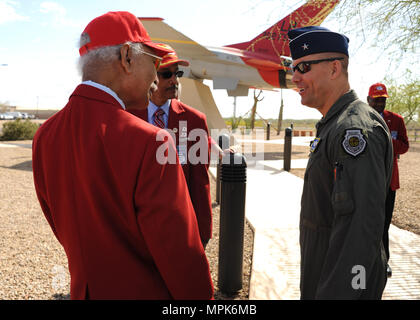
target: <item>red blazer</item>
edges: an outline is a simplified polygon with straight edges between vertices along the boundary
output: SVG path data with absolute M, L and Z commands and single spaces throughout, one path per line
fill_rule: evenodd
M 124 111 L 115 99 L 103 91 L 87 85 L 79 85 L 71 96 L 68 104 L 40 127 L 33 140 L 33 172 L 36 192 L 43 211 L 54 233 L 67 254 L 71 279 L 71 299 L 210 299 L 213 295 L 213 287 L 208 264 L 200 239 L 193 207 L 187 192 L 187 187 L 181 167 L 178 163 L 162 165 L 156 161 L 156 151 L 163 142 L 156 141 L 157 128 Z M 174 148 L 173 141 L 169 139 L 170 148 Z
M 403 117 L 395 113 L 385 110 L 384 109 L 383 115 L 385 122 L 386 122 L 391 133 L 394 153 L 393 170 L 391 184 L 390 188 L 393 190 L 396 190 L 400 187 L 399 182 L 398 159 L 398 155 L 403 154 L 407 152 L 409 148 L 409 143 Z
M 207 159 L 196 164 L 191 164 L 191 159 L 188 155 L 197 149 L 190 150 L 195 143 L 202 141 L 197 138 L 197 142 L 189 139 L 194 135 L 189 135 L 193 129 L 202 129 L 208 135 L 208 128 L 205 115 L 201 112 L 183 103 L 176 99 L 172 99 L 169 110 L 168 123 L 168 129 L 172 130 L 175 134 L 177 149 L 179 149 L 180 142 L 180 138 L 183 133 L 180 121 L 186 121 L 186 131 L 188 139 L 187 144 L 187 161 L 182 166 L 188 186 L 190 196 L 196 215 L 202 241 L 208 241 L 212 236 L 212 211 L 208 170 L 210 158 L 210 150 L 208 146 L 208 137 L 206 137 L 207 151 L 206 155 L 199 154 L 200 159 Z M 127 110 L 142 119 L 148 122 L 148 114 L 147 109 L 139 110 L 135 109 Z M 185 152 L 182 152 L 181 158 L 183 158 Z

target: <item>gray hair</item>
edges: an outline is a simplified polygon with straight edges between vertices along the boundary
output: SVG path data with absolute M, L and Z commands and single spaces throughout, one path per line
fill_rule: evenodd
M 103 47 L 93 50 L 89 51 L 78 59 L 78 70 L 81 75 L 84 76 L 91 73 L 96 69 L 100 67 L 111 63 L 116 60 L 120 59 L 120 49 L 124 44 L 128 44 L 131 48 L 134 56 L 137 56 L 143 53 L 143 48 L 141 43 L 126 42 L 126 43 L 120 45 Z M 84 41 L 82 36 L 80 40 L 80 45 L 82 45 Z

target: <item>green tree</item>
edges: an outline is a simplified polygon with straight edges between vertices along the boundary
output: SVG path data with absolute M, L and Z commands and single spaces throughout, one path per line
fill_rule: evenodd
M 257 107 L 258 102 L 262 101 L 264 98 L 263 96 L 260 100 L 259 98 L 260 96 L 263 92 L 263 90 L 259 90 L 261 91 L 257 94 L 256 93 L 256 89 L 254 89 L 254 101 L 253 106 L 251 110 L 250 123 L 250 128 L 253 130 L 255 126 L 255 118 Z
M 281 130 L 282 130 L 283 112 L 284 108 L 283 95 L 283 89 L 280 89 L 281 93 L 281 103 L 280 107 L 279 114 L 277 121 L 277 135 L 280 135 Z
M 375 39 L 374 45 L 380 48 L 393 59 L 400 59 L 407 57 L 411 58 L 413 53 L 416 55 L 418 51 L 420 35 L 420 0 L 342 0 L 331 15 L 331 19 L 338 19 L 341 23 L 344 32 L 355 34 L 363 38 L 362 44 L 367 40 Z M 418 60 L 418 57 L 413 59 Z
M 34 123 L 27 119 L 23 121 L 21 119 L 17 119 L 17 120 L 4 123 L 1 136 L 0 134 L 0 141 L 5 141 L 6 140 L 10 141 L 15 140 L 32 140 L 39 126 L 38 124 Z
M 386 108 L 391 111 L 399 114 L 403 116 L 406 124 L 410 123 L 412 121 L 420 121 L 419 117 L 420 109 L 420 81 L 414 77 L 408 69 L 406 72 L 407 77 L 406 78 L 405 83 L 400 84 L 396 84 L 395 80 L 390 79 L 386 79 L 384 83 L 389 83 L 388 88 L 388 93 L 389 97 L 387 100 L 387 104 Z

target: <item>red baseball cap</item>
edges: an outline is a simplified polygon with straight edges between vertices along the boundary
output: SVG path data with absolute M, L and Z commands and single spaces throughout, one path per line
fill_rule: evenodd
M 117 12 L 109 12 L 92 20 L 86 27 L 81 36 L 81 43 L 82 45 L 79 50 L 80 55 L 82 56 L 91 50 L 97 49 L 102 47 L 119 45 L 128 42 L 132 42 L 141 43 L 149 47 L 154 50 L 155 54 L 162 57 L 170 51 L 166 48 L 157 46 L 157 44 L 152 42 L 146 30 L 143 25 L 137 17 L 130 13 L 125 11 L 119 11 Z
M 175 51 L 175 50 L 170 46 L 166 44 L 160 43 L 156 45 L 162 49 L 168 50 L 169 52 L 164 55 L 160 64 L 160 65 L 159 69 L 168 67 L 173 64 L 177 63 L 180 65 L 185 66 L 189 66 L 189 62 L 186 60 L 179 59 Z
M 380 83 L 376 83 L 372 85 L 369 90 L 369 97 L 373 98 L 384 97 L 389 98 L 386 87 L 384 84 Z

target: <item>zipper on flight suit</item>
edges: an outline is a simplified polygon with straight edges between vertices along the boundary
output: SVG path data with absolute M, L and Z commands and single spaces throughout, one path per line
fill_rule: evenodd
M 342 163 L 336 162 L 334 164 L 334 185 L 331 198 L 332 204 L 333 209 L 336 215 L 340 216 L 350 214 L 354 211 L 354 204 L 352 199 L 351 190 L 348 189 L 346 183 L 346 178 L 344 172 L 344 167 Z
M 334 167 L 334 181 L 340 180 L 341 179 L 341 175 L 343 170 L 343 165 L 341 163 L 337 162 L 335 162 Z

